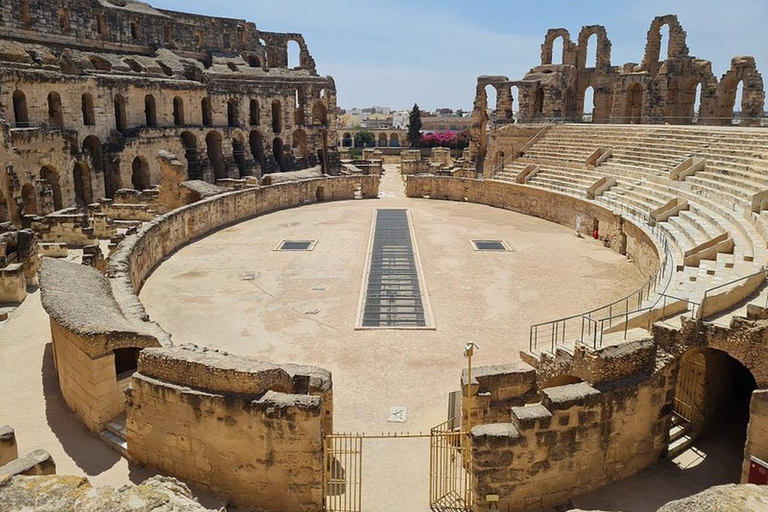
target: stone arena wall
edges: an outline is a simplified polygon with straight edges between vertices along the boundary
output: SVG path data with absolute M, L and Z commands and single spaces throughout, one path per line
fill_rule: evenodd
M 405 190 L 408 197 L 428 197 L 432 199 L 440 199 L 471 202 L 505 209 L 551 221 L 575 229 L 577 217 L 581 219 L 581 235 L 592 236 L 593 221 L 599 221 L 599 236 L 612 249 L 624 255 L 630 256 L 641 273 L 649 277 L 655 273 L 659 266 L 660 254 L 659 249 L 647 233 L 620 216 L 605 208 L 578 198 L 557 193 L 557 192 L 495 181 L 480 181 L 470 179 L 426 176 L 409 176 Z

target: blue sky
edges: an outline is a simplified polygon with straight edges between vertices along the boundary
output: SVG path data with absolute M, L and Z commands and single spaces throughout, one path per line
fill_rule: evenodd
M 155 7 L 254 21 L 261 30 L 303 33 L 321 74 L 334 76 L 337 85 L 339 105 L 346 108 L 379 105 L 405 109 L 417 102 L 425 109 L 444 107 L 471 109 L 477 75 L 488 74 L 520 78 L 540 61 L 540 46 L 547 29 L 557 27 L 568 28 L 574 41 L 583 25 L 604 24 L 613 44 L 612 65 L 642 61 L 647 30 L 654 16 L 676 13 L 688 34 L 688 44 L 692 55 L 712 61 L 715 74 L 719 77 L 728 69 L 732 56 L 753 54 L 762 73 L 768 72 L 768 47 L 763 26 L 768 16 L 768 2 L 764 0 L 644 0 L 637 2 L 610 0 L 423 0 L 419 2 L 396 0 L 376 2 L 344 0 L 218 0 L 149 0 Z

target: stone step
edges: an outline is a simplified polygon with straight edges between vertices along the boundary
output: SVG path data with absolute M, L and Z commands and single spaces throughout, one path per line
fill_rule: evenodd
M 104 430 L 99 433 L 99 437 L 106 442 L 108 446 L 114 450 L 122 456 L 127 458 L 128 445 L 125 438 L 121 437 L 110 430 Z

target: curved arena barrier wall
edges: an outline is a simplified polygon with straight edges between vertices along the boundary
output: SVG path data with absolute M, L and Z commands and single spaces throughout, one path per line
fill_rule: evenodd
M 125 432 L 127 457 L 219 493 L 237 505 L 278 512 L 322 510 L 323 497 L 322 478 L 323 434 L 332 432 L 332 381 L 330 373 L 320 368 L 291 365 L 274 365 L 194 346 L 173 348 L 169 333 L 150 320 L 137 295 L 148 276 L 166 258 L 185 245 L 225 227 L 264 214 L 318 202 L 378 197 L 379 176 L 359 176 L 310 179 L 232 192 L 212 197 L 159 216 L 120 244 L 110 259 L 107 278 L 88 266 L 45 258 L 40 279 L 44 307 L 50 316 L 55 361 L 60 387 L 68 405 L 93 432 L 111 428 L 113 420 L 127 410 Z

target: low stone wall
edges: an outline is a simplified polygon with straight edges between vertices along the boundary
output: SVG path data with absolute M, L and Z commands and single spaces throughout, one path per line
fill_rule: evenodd
M 239 506 L 281 512 L 305 511 L 314 512 L 322 509 L 324 493 L 322 484 L 323 434 L 333 427 L 329 424 L 332 389 L 330 373 L 313 367 L 277 366 L 205 349 L 183 347 L 167 349 L 148 349 L 143 351 L 129 391 L 129 405 L 126 425 L 129 456 L 137 462 L 155 467 L 223 495 Z
M 406 191 L 407 197 L 420 197 L 476 203 L 505 209 L 551 221 L 574 229 L 578 218 L 580 222 L 580 233 L 585 236 L 592 236 L 595 223 L 599 224 L 599 237 L 612 249 L 622 254 L 631 257 L 638 269 L 645 275 L 652 276 L 659 266 L 661 252 L 650 236 L 627 220 L 600 205 L 578 198 L 551 191 L 511 183 L 447 177 L 421 176 L 408 176 Z
M 0 269 L 0 304 L 17 303 L 23 302 L 26 297 L 26 281 L 22 264 L 12 264 Z

